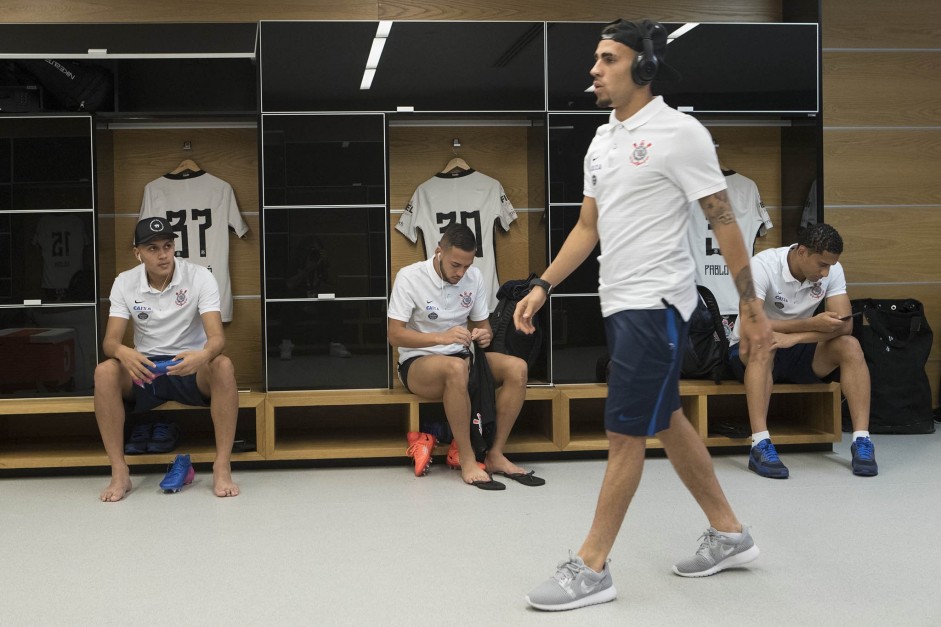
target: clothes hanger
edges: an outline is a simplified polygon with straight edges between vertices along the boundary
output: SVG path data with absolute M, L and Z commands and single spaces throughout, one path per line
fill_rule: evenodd
M 449 173 L 458 170 L 467 171 L 472 168 L 467 164 L 465 160 L 459 157 L 455 157 L 448 161 L 448 162 L 442 170 L 441 173 Z
M 459 139 L 455 138 L 452 142 L 452 152 L 454 153 L 455 157 L 449 160 L 445 166 L 441 171 L 441 173 L 450 173 L 456 170 L 466 171 L 471 170 L 471 168 L 466 161 L 457 155 L 457 150 L 455 150 L 461 146 Z
M 200 171 L 201 169 L 193 160 L 189 159 L 184 159 L 170 174 L 176 175 L 184 172 L 188 170 L 194 173 Z

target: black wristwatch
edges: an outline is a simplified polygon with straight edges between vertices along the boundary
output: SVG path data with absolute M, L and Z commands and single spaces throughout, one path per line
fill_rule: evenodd
M 529 283 L 530 288 L 536 287 L 540 287 L 545 290 L 547 296 L 551 294 L 553 287 L 550 283 L 540 278 L 532 278 Z

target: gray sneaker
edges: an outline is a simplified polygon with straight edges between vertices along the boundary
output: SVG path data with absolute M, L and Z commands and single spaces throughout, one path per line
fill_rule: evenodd
M 617 595 L 607 564 L 599 574 L 585 565 L 582 558 L 570 551 L 568 560 L 559 563 L 555 575 L 531 591 L 526 597 L 526 601 L 535 609 L 553 611 L 568 610 L 611 601 L 615 599 Z
M 758 557 L 760 551 L 755 544 L 747 526 L 743 526 L 741 538 L 737 541 L 711 527 L 706 530 L 701 537 L 702 541 L 696 555 L 689 559 L 677 563 L 672 567 L 675 574 L 686 577 L 703 577 L 715 574 L 725 569 L 743 565 L 752 561 Z

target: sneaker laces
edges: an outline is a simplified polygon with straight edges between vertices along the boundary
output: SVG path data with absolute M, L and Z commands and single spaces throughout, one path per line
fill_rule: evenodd
M 562 584 L 575 579 L 577 576 L 586 566 L 580 565 L 576 562 L 576 556 L 570 553 L 569 559 L 561 562 L 557 566 L 557 571 L 553 577 L 558 583 Z
M 168 423 L 157 423 L 153 425 L 153 433 L 152 438 L 155 440 L 168 440 L 172 438 L 172 426 Z
M 407 448 L 407 455 L 413 457 L 421 451 L 421 447 L 427 448 L 428 442 L 427 436 L 418 439 Z
M 774 463 L 779 462 L 780 460 L 775 447 L 772 442 L 768 439 L 767 444 L 759 444 L 758 447 L 761 451 L 767 462 Z
M 718 532 L 712 528 L 708 528 L 700 537 L 701 543 L 696 555 L 700 555 L 704 557 L 709 557 L 709 551 L 718 544 Z
M 874 458 L 874 447 L 870 438 L 857 438 L 856 443 L 855 441 L 857 458 L 863 461 L 872 461 Z

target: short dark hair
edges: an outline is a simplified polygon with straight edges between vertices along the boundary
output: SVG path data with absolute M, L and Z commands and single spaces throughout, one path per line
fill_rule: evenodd
M 804 246 L 813 253 L 820 254 L 827 252 L 837 255 L 842 254 L 843 248 L 843 240 L 837 231 L 830 225 L 823 223 L 809 225 L 799 233 L 797 243 Z
M 477 245 L 476 238 L 472 230 L 464 224 L 458 223 L 453 223 L 444 230 L 439 245 L 443 250 L 447 250 L 454 246 L 460 249 L 468 252 L 477 250 Z

